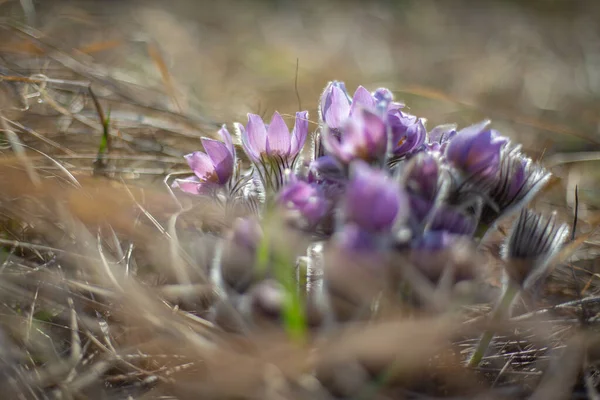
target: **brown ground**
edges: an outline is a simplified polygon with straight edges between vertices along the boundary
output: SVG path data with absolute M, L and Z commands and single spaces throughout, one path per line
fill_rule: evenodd
M 181 156 L 199 148 L 199 136 L 212 135 L 221 124 L 244 120 L 246 112 L 292 114 L 300 108 L 309 109 L 313 121 L 320 92 L 329 80 L 344 80 L 351 91 L 359 83 L 370 89 L 386 85 L 417 115 L 428 118 L 430 126 L 454 121 L 461 126 L 487 117 L 495 127 L 524 145 L 530 155 L 544 160 L 557 176 L 552 186 L 537 200 L 541 209 L 557 209 L 564 219 L 572 220 L 576 184 L 580 195 L 579 232 L 588 233 L 598 223 L 598 162 L 571 162 L 599 156 L 581 153 L 600 150 L 600 3 L 591 1 L 441 1 L 407 0 L 370 2 L 268 1 L 37 1 L 0 1 L 0 127 L 3 131 L 1 172 L 3 258 L 0 304 L 6 317 L 0 325 L 18 351 L 11 355 L 23 366 L 16 384 L 0 381 L 17 393 L 23 387 L 56 391 L 90 399 L 108 387 L 113 394 L 126 385 L 128 393 L 145 393 L 156 378 L 161 384 L 148 398 L 165 394 L 188 398 L 327 398 L 305 372 L 317 367 L 343 393 L 392 360 L 402 360 L 391 375 L 402 389 L 385 393 L 382 398 L 401 398 L 418 392 L 439 395 L 459 394 L 514 398 L 537 389 L 538 398 L 568 398 L 556 388 L 571 387 L 583 362 L 587 378 L 596 385 L 594 344 L 577 329 L 578 308 L 562 308 L 557 321 L 536 327 L 518 326 L 499 341 L 502 353 L 477 375 L 459 366 L 459 351 L 471 346 L 481 327 L 464 327 L 442 317 L 409 322 L 392 319 L 357 331 L 355 327 L 315 344 L 315 352 L 299 351 L 275 332 L 242 338 L 229 336 L 185 309 L 211 300 L 211 290 L 203 286 L 171 285 L 190 262 L 173 251 L 173 231 L 157 233 L 157 223 L 167 226 L 176 208 L 161 183 L 167 173 L 188 170 Z M 549 284 L 544 304 L 598 294 L 597 235 L 591 235 L 576 253 L 577 285 L 568 266 L 561 266 Z M 182 215 L 176 226 L 183 229 L 181 242 L 201 262 L 204 243 L 194 244 L 194 229 L 208 218 L 218 219 L 208 204 L 195 204 L 193 212 Z M 101 272 L 126 263 L 128 267 L 163 266 L 139 279 L 116 280 Z M 110 116 L 110 137 L 103 170 L 94 165 L 102 135 L 98 111 Z M 426 361 L 435 354 L 444 366 L 432 376 Z M 42 182 L 31 182 L 32 171 L 14 165 L 34 166 Z M 475 318 L 489 309 L 483 306 L 464 311 Z M 27 158 L 17 152 L 18 164 L 11 158 L 21 142 Z M 294 385 L 282 383 L 284 377 L 298 378 Z M 97 258 L 103 245 L 109 260 Z M 57 253 L 64 269 L 54 270 Z M 98 323 L 106 321 L 111 325 L 108 334 Z M 90 83 L 99 107 L 93 101 L 88 88 Z M 105 178 L 90 178 L 94 170 Z M 567 342 L 569 352 L 557 351 Z M 90 356 L 89 365 L 77 357 Z M 135 246 L 133 259 L 126 253 Z

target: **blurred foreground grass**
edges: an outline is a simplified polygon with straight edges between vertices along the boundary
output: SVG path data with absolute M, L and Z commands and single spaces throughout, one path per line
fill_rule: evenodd
M 287 114 L 308 107 L 315 122 L 318 95 L 328 80 L 344 80 L 348 86 L 389 87 L 417 115 L 429 118 L 430 125 L 455 121 L 461 125 L 491 117 L 495 127 L 523 144 L 529 153 L 549 162 L 557 179 L 538 201 L 539 208 L 558 208 L 565 219 L 572 219 L 575 185 L 581 191 L 579 231 L 590 232 L 598 222 L 596 187 L 600 178 L 588 152 L 600 151 L 600 31 L 597 19 L 600 7 L 596 2 L 544 1 L 455 1 L 303 2 L 281 1 L 246 2 L 226 0 L 217 2 L 5 1 L 0 4 L 0 85 L 2 216 L 1 318 L 2 384 L 8 398 L 214 398 L 329 398 L 359 392 L 370 398 L 418 398 L 422 395 L 500 398 L 520 398 L 532 393 L 539 398 L 563 398 L 587 391 L 575 385 L 580 364 L 589 389 L 597 387 L 594 329 L 578 330 L 580 307 L 558 307 L 556 320 L 522 319 L 502 328 L 498 351 L 478 373 L 461 367 L 462 352 L 473 346 L 478 319 L 490 309 L 486 303 L 462 311 L 472 324 L 459 324 L 447 315 L 417 315 L 382 301 L 380 318 L 367 324 L 350 324 L 299 348 L 265 320 L 255 332 L 236 331 L 240 318 L 222 303 L 229 330 L 208 321 L 206 310 L 216 296 L 204 275 L 216 241 L 197 234 L 205 226 L 222 229 L 232 223 L 213 205 L 203 201 L 181 204 L 170 197 L 163 183 L 166 175 L 188 170 L 181 156 L 198 148 L 200 136 L 212 136 L 221 124 L 245 120 L 246 111 L 269 115 L 276 109 Z M 591 235 L 576 255 L 575 273 L 567 267 L 556 270 L 541 306 L 598 294 L 597 236 Z M 99 110 L 109 122 L 102 168 L 95 164 L 104 131 Z M 284 230 L 277 241 L 300 247 L 307 242 Z M 367 292 L 368 279 L 351 283 Z M 553 381 L 555 364 L 563 367 Z M 430 358 L 440 360 L 431 372 Z

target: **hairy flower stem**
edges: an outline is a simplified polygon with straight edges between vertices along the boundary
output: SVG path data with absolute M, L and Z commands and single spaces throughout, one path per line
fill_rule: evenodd
M 510 282 L 507 287 L 499 303 L 493 312 L 490 318 L 490 324 L 495 324 L 502 320 L 507 315 L 512 304 L 516 296 L 520 290 L 517 284 Z M 481 338 L 476 349 L 468 362 L 467 366 L 473 368 L 478 366 L 482 360 L 494 336 L 494 331 L 491 329 L 487 329 L 484 333 Z

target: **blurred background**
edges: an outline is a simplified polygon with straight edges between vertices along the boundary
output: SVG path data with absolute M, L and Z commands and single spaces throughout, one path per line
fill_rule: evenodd
M 516 138 L 534 158 L 549 157 L 556 153 L 600 150 L 600 3 L 593 1 L 542 0 L 520 1 L 415 0 L 379 1 L 191 1 L 59 1 L 7 0 L 0 2 L 0 72 L 4 77 L 0 104 L 7 119 L 24 127 L 23 141 L 54 156 L 71 159 L 71 167 L 90 170 L 92 154 L 98 149 L 100 130 L 96 108 L 86 89 L 89 82 L 106 113 L 110 108 L 112 153 L 135 155 L 138 159 L 131 176 L 159 177 L 175 169 L 186 169 L 180 156 L 198 148 L 200 135 L 213 135 L 221 124 L 245 120 L 247 111 L 270 117 L 274 110 L 287 114 L 307 108 L 313 121 L 319 118 L 316 110 L 320 93 L 329 80 L 343 80 L 351 93 L 359 83 L 372 90 L 385 85 L 416 115 L 427 118 L 429 127 L 453 121 L 461 126 L 489 117 L 503 134 Z M 150 163 L 142 164 L 139 153 L 146 154 Z M 586 163 L 586 168 L 597 169 L 595 163 Z
M 423 0 L 371 1 L 190 1 L 40 1 L 2 1 L 2 15 L 36 28 L 36 37 L 91 68 L 102 66 L 92 77 L 120 80 L 133 86 L 138 85 L 166 95 L 160 106 L 219 124 L 243 119 L 248 111 L 269 115 L 276 109 L 289 114 L 301 107 L 310 109 L 313 120 L 320 91 L 330 79 L 345 80 L 350 91 L 359 83 L 371 89 L 386 85 L 418 115 L 430 119 L 430 125 L 455 121 L 460 124 L 484 117 L 492 118 L 506 134 L 522 134 L 526 146 L 535 148 L 586 149 L 598 147 L 600 106 L 600 9 L 598 2 L 550 0 L 526 1 L 433 1 Z M 15 30 L 4 27 L 0 47 L 4 68 L 19 74 L 43 73 L 54 78 L 65 77 L 65 60 L 44 57 L 50 50 Z
M 220 125 L 246 121 L 246 113 L 253 112 L 269 118 L 276 109 L 286 117 L 307 108 L 316 129 L 318 99 L 324 87 L 331 80 L 345 81 L 350 93 L 360 84 L 372 90 L 382 86 L 390 88 L 411 113 L 428 119 L 427 127 L 453 122 L 462 127 L 489 117 L 497 130 L 523 144 L 526 154 L 545 163 L 556 178 L 539 197 L 538 208 L 558 210 L 562 221 L 573 221 L 575 187 L 579 187 L 579 231 L 588 233 L 600 222 L 600 214 L 585 213 L 600 209 L 600 104 L 600 1 L 561 0 L 480 0 L 294 1 L 186 0 L 152 1 L 0 0 L 0 162 L 27 155 L 24 165 L 33 165 L 54 191 L 32 191 L 24 172 L 13 168 L 1 175 L 3 197 L 12 199 L 67 200 L 74 215 L 90 225 L 107 220 L 137 242 L 150 243 L 152 263 L 139 256 L 139 264 L 177 265 L 159 257 L 170 255 L 169 241 L 149 235 L 126 212 L 135 198 L 129 190 L 130 183 L 154 184 L 158 191 L 141 191 L 148 214 L 169 220 L 176 213 L 163 181 L 168 173 L 190 173 L 182 156 L 200 148 L 200 137 L 215 135 Z M 570 269 L 560 269 L 555 292 L 596 294 L 600 267 L 600 240 L 597 235 L 584 241 L 587 247 L 575 255 L 588 283 L 566 288 L 574 278 Z M 159 296 L 131 293 L 133 317 Z M 4 229 L 19 232 L 7 238 L 18 240 L 34 231 L 29 223 Z M 192 212 L 177 221 L 187 228 L 202 219 Z M 232 376 L 230 366 L 240 364 L 237 349 L 230 363 L 223 363 L 224 376 Z M 123 340 L 125 345 L 147 340 L 135 333 Z M 52 234 L 43 240 L 70 241 L 72 236 Z M 197 230 L 189 229 L 190 247 L 196 247 Z M 80 191 L 71 181 L 86 183 L 90 189 Z M 444 333 L 437 328 L 422 330 L 415 337 L 421 340 L 422 332 Z M 206 220 L 211 207 L 196 207 Z M 138 320 L 127 317 L 123 325 L 128 329 Z M 395 332 L 390 343 L 402 343 Z M 93 175 L 119 180 L 89 179 Z M 123 181 L 128 192 L 116 190 Z M 164 322 L 176 315 L 169 310 Z M 81 250 L 91 251 L 87 241 Z M 190 398 L 198 398 L 195 386 Z

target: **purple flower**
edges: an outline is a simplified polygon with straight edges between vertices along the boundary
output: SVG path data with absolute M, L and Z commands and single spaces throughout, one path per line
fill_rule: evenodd
M 389 89 L 385 88 L 379 88 L 373 92 L 372 95 L 375 100 L 376 108 L 385 112 L 392 112 L 399 109 L 403 108 L 404 104 L 398 102 L 394 102 L 393 94 Z
M 414 249 L 419 250 L 440 251 L 449 248 L 453 245 L 459 241 L 465 238 L 461 235 L 446 231 L 428 231 L 422 236 L 420 238 L 413 242 L 412 247 Z
M 425 142 L 427 134 L 424 124 L 423 119 L 417 117 L 403 112 L 399 110 L 394 110 L 387 113 L 387 120 L 391 130 L 391 137 L 392 143 L 391 152 L 396 157 L 403 157 L 420 148 Z
M 442 144 L 449 142 L 457 133 L 456 128 L 457 128 L 456 124 L 446 124 L 442 125 L 439 125 L 430 130 L 428 135 L 430 143 L 436 142 Z
M 425 153 L 419 153 L 409 160 L 405 170 L 403 178 L 407 191 L 433 203 L 437 195 L 440 184 L 441 176 L 441 167 L 438 158 L 431 154 Z
M 358 86 L 353 96 L 350 111 L 349 116 L 351 116 L 360 108 L 375 109 L 377 105 L 377 102 L 375 98 L 367 89 L 362 86 Z
M 548 218 L 524 208 L 515 222 L 502 250 L 503 258 L 507 261 L 506 272 L 513 282 L 527 289 L 536 284 L 540 279 L 546 275 L 548 266 L 561 249 L 569 234 L 569 228 L 567 224 L 559 224 L 554 213 Z
M 376 234 L 360 228 L 358 225 L 350 223 L 344 225 L 341 230 L 335 234 L 335 240 L 337 245 L 341 248 L 345 250 L 364 252 L 367 251 L 376 251 L 380 246 L 381 242 Z
M 329 83 L 322 94 L 319 108 L 322 125 L 320 141 L 315 147 L 316 151 L 315 159 L 324 155 L 324 149 L 346 163 L 353 159 L 358 158 L 371 161 L 384 157 L 379 154 L 387 150 L 387 119 L 386 114 L 396 112 L 405 105 L 393 101 L 393 94 L 389 89 L 380 88 L 371 93 L 365 88 L 359 85 L 351 100 L 343 83 L 334 81 Z M 367 119 L 364 114 L 367 113 L 379 116 L 378 126 L 383 123 L 382 128 L 377 130 L 376 137 L 365 137 L 365 132 L 361 132 Z M 351 136 L 347 141 L 343 136 Z M 335 145 L 342 142 L 342 146 Z
M 444 232 L 449 234 L 467 237 L 471 237 L 474 233 L 477 227 L 477 220 L 472 216 L 463 212 L 458 208 L 443 204 L 436 205 L 433 201 L 428 201 L 414 195 L 409 195 L 410 207 L 411 212 L 410 217 L 410 223 L 414 233 L 419 237 L 418 242 L 423 239 L 420 233 L 425 229 L 425 236 L 430 235 L 434 232 Z
M 338 162 L 335 158 L 329 155 L 325 155 L 317 158 L 310 162 L 308 169 L 308 181 L 322 183 L 322 182 L 337 183 L 345 180 L 345 170 L 343 165 Z
M 173 187 L 178 187 L 183 191 L 194 194 L 207 194 L 219 187 L 223 187 L 229 182 L 233 175 L 236 155 L 231 136 L 227 130 L 225 125 L 218 131 L 224 142 L 206 138 L 201 138 L 201 142 L 204 148 L 205 152 L 197 151 L 184 156 L 195 176 L 175 180 Z
M 441 231 L 459 235 L 470 236 L 474 233 L 477 225 L 475 220 L 457 209 L 450 206 L 442 205 L 435 210 L 435 213 L 428 229 L 430 231 Z
M 260 274 L 256 265 L 256 252 L 263 238 L 263 232 L 259 223 L 256 219 L 247 217 L 245 218 L 237 218 L 234 222 L 232 228 L 229 233 L 223 247 L 220 262 L 220 273 L 218 268 L 213 268 L 210 272 L 214 282 L 222 290 L 233 289 L 238 293 L 246 292 Z M 220 282 L 222 277 L 223 282 Z
M 500 157 L 501 149 L 508 143 L 508 139 L 499 135 L 497 131 L 487 128 L 489 121 L 483 121 L 483 122 L 467 127 L 459 131 L 456 135 L 449 143 L 445 150 L 445 157 L 457 168 L 468 175 L 468 177 L 476 177 L 479 179 L 484 179 L 493 178 L 498 171 L 500 164 Z
M 488 225 L 492 224 L 499 218 L 508 216 L 521 209 L 543 188 L 550 178 L 551 174 L 540 165 L 533 162 L 530 158 L 526 157 L 520 153 L 520 147 L 512 149 L 504 148 L 501 155 L 501 163 L 499 172 L 494 180 L 486 187 L 487 191 L 487 197 L 491 200 L 491 204 L 486 204 L 483 209 L 481 217 L 481 222 Z
M 409 256 L 410 262 L 427 278 L 433 283 L 439 283 L 442 278 L 448 283 L 456 283 L 466 280 L 471 280 L 477 277 L 481 263 L 481 260 L 476 256 L 476 252 L 470 246 L 470 241 L 463 236 L 443 231 L 427 232 L 420 240 L 413 243 Z
M 332 81 L 327 85 L 321 97 L 320 106 L 320 115 L 322 120 L 328 128 L 334 130 L 339 129 L 348 117 L 350 113 L 351 102 L 343 82 Z
M 393 103 L 393 94 L 389 89 L 385 88 L 379 88 L 374 91 L 372 95 L 375 100 L 378 107 L 383 109 L 387 111 L 389 106 L 393 104 L 398 106 L 398 108 L 402 108 L 400 107 L 404 106 L 398 103 Z
M 420 152 L 408 160 L 401 176 L 399 177 L 408 194 L 411 212 L 410 216 L 411 224 L 414 229 L 422 229 L 422 225 L 431 211 L 434 207 L 441 185 L 441 167 L 438 157 L 428 153 Z
M 433 208 L 434 206 L 434 201 L 430 200 L 426 200 L 420 196 L 408 193 L 408 196 L 410 209 L 411 211 L 409 218 L 414 229 L 420 229 L 424 220 L 425 220 Z
M 327 85 L 321 97 L 319 110 L 321 119 L 328 129 L 337 134 L 344 126 L 347 119 L 353 115 L 359 108 L 376 109 L 381 109 L 385 111 L 398 109 L 404 106 L 399 103 L 393 102 L 393 94 L 387 89 L 381 88 L 372 93 L 362 86 L 358 86 L 351 100 L 349 95 L 343 82 L 333 81 Z
M 342 129 L 342 133 L 339 137 L 326 128 L 323 137 L 325 149 L 343 163 L 347 164 L 356 159 L 360 159 L 369 162 L 381 160 L 385 156 L 387 144 L 386 128 L 385 123 L 380 116 L 369 110 L 364 108 L 360 108 L 347 120 Z
M 328 209 L 327 201 L 319 187 L 313 184 L 302 181 L 296 181 L 289 184 L 283 188 L 279 195 L 279 202 L 288 210 L 294 211 L 300 214 L 310 226 L 316 225 L 326 213 Z
M 354 223 L 360 228 L 372 232 L 385 232 L 391 230 L 397 221 L 404 221 L 408 214 L 408 199 L 402 188 L 386 175 L 383 171 L 371 169 L 368 165 L 362 162 L 357 162 L 353 167 L 353 176 L 346 189 L 344 214 L 346 222 Z
M 294 167 L 297 158 L 304 145 L 308 132 L 308 111 L 296 112 L 295 123 L 291 136 L 287 126 L 279 113 L 275 112 L 269 125 L 265 124 L 260 116 L 253 114 L 248 114 L 248 123 L 246 127 L 236 122 L 235 126 L 240 133 L 244 150 L 251 161 L 259 168 L 258 172 L 262 181 L 266 188 L 277 190 L 285 183 L 287 172 Z
M 232 242 L 239 246 L 251 251 L 255 250 L 263 236 L 263 233 L 259 223 L 255 219 L 249 218 L 239 218 L 234 221 L 231 237 Z
M 443 153 L 445 150 L 449 142 L 457 133 L 455 124 L 447 124 L 434 127 L 428 134 L 428 142 L 425 146 L 426 149 L 432 152 L 436 152 Z
M 308 111 L 296 112 L 295 125 L 291 135 L 285 122 L 279 113 L 275 112 L 269 125 L 265 124 L 259 115 L 248 113 L 248 123 L 245 128 L 240 124 L 236 122 L 236 126 L 241 133 L 242 144 L 245 151 L 252 161 L 256 162 L 260 162 L 267 158 L 280 158 L 284 160 L 294 159 L 298 154 L 304 145 L 308 132 Z

